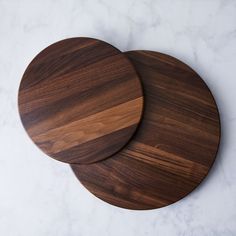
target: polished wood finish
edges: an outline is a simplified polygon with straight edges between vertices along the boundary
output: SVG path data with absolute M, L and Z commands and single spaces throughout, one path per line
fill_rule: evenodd
M 133 66 L 127 58 L 118 50 L 112 46 L 102 41 L 89 38 L 73 38 L 58 42 L 50 46 L 37 55 L 27 68 L 24 74 L 20 85 L 18 102 L 19 106 L 19 111 L 23 125 L 31 138 L 37 146 L 50 156 L 58 160 L 69 163 L 92 163 L 108 157 L 121 149 L 133 135 L 140 120 L 142 112 L 143 101 L 141 85 L 137 74 Z
M 139 128 L 133 139 L 124 149 L 114 156 L 100 162 L 89 165 L 72 165 L 72 169 L 78 178 L 88 190 L 101 199 L 109 203 L 120 207 L 132 209 L 148 209 L 159 208 L 173 203 L 181 199 L 195 189 L 206 176 L 215 159 L 220 139 L 220 121 L 216 104 L 210 91 L 202 79 L 189 67 L 177 59 L 160 53 L 148 51 L 132 51 L 124 54 L 132 61 L 142 80 L 145 98 L 143 119 Z

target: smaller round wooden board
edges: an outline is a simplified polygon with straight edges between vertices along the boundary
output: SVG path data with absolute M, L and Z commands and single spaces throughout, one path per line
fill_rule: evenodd
M 150 209 L 163 207 L 180 200 L 197 187 L 206 176 L 215 159 L 220 139 L 220 121 L 216 104 L 210 91 L 202 79 L 189 67 L 175 58 L 160 53 L 147 51 L 132 51 L 124 54 L 131 60 L 139 74 L 142 82 L 144 93 L 144 110 L 142 122 L 131 142 L 121 151 L 108 159 L 89 165 L 72 165 L 73 171 L 84 186 L 92 193 L 101 199 L 111 204 L 128 209 Z
M 19 111 L 22 122 L 27 132 L 35 144 L 48 155 L 60 161 L 71 163 L 92 163 L 107 158 L 121 149 L 129 140 L 135 131 L 138 124 L 141 118 L 143 102 L 142 91 L 141 85 L 137 74 L 133 66 L 123 53 L 109 44 L 99 40 L 88 38 L 73 38 L 60 41 L 48 47 L 37 55 L 30 64 L 24 74 L 20 86 L 18 99 Z

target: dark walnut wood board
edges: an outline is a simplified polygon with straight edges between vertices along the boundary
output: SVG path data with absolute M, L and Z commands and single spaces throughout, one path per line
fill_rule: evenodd
M 180 200 L 197 187 L 206 176 L 215 159 L 220 139 L 220 121 L 216 104 L 210 91 L 202 79 L 188 66 L 175 58 L 160 53 L 148 51 L 131 51 L 124 54 L 131 60 L 139 74 L 143 85 L 144 95 L 144 110 L 142 122 L 131 142 L 121 151 L 108 159 L 89 165 L 72 165 L 72 169 L 80 181 L 88 190 L 99 198 L 109 203 L 123 208 L 134 209 L 151 209 L 163 207 Z
M 22 122 L 27 132 L 35 144 L 43 151 L 50 156 L 60 161 L 68 163 L 92 163 L 104 159 L 117 152 L 123 147 L 132 136 L 141 118 L 143 103 L 142 88 L 137 74 L 131 62 L 117 49 L 105 42 L 90 38 L 73 38 L 64 40 L 51 45 L 38 54 L 28 66 L 23 76 L 20 86 L 18 99 L 19 111 Z

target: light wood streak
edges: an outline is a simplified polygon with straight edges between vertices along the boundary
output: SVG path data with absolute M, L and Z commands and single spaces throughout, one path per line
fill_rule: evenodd
M 50 153 L 56 153 L 74 146 L 85 143 L 89 141 L 108 134 L 113 132 L 130 126 L 139 122 L 140 107 L 143 101 L 142 97 L 136 99 L 103 111 L 92 115 L 80 120 L 75 121 L 63 126 L 48 131 L 40 135 L 36 136 L 32 136 L 32 139 L 38 144 L 42 143 L 45 150 Z M 124 110 L 127 114 L 124 118 Z M 28 131 L 30 135 L 30 130 L 28 130 Z

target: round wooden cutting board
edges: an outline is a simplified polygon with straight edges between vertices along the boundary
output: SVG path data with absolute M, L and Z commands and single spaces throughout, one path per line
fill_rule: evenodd
M 107 158 L 121 149 L 133 135 L 141 118 L 143 102 L 142 91 L 141 85 L 137 74 L 132 64 L 123 53 L 109 44 L 99 40 L 88 38 L 72 38 L 60 41 L 48 47 L 37 55 L 29 65 L 24 74 L 20 85 L 18 99 L 19 111 L 22 122 L 27 132 L 35 144 L 47 154 L 52 157 L 58 160 L 69 163 L 92 163 Z
M 108 159 L 89 165 L 72 165 L 72 169 L 80 181 L 88 190 L 101 199 L 111 204 L 128 209 L 148 209 L 159 208 L 173 203 L 181 199 L 195 189 L 206 176 L 215 159 L 220 139 L 220 121 L 216 104 L 210 91 L 202 79 L 189 67 L 177 59 L 160 53 L 148 51 L 132 51 L 125 54 L 133 63 L 142 80 L 145 101 L 143 118 L 139 128 L 132 140 L 123 150 Z

